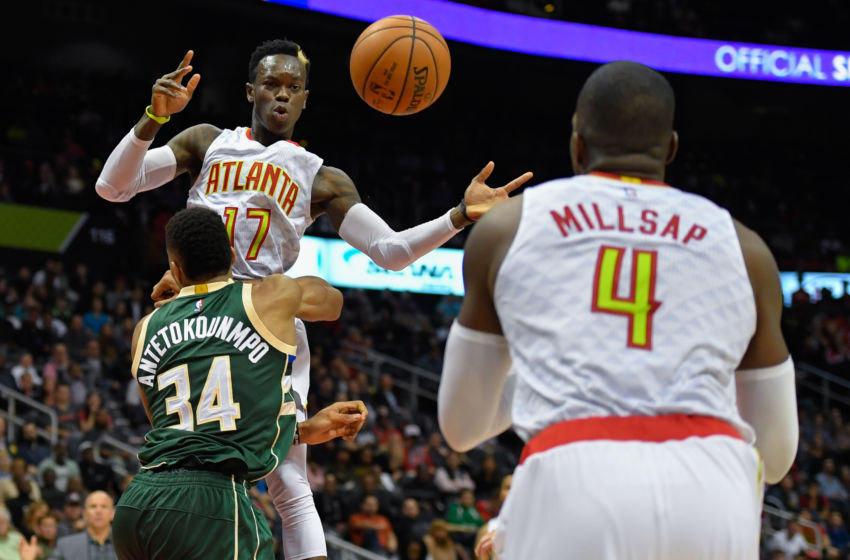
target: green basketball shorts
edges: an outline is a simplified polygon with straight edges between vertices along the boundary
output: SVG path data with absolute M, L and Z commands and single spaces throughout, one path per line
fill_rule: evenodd
M 136 475 L 117 503 L 113 524 L 113 538 L 119 560 L 172 560 L 247 559 L 274 560 L 273 538 L 265 517 L 253 504 L 249 496 L 249 483 L 236 477 L 209 471 L 143 471 Z

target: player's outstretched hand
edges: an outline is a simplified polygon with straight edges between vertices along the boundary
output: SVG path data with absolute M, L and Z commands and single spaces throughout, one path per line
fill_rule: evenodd
M 40 547 L 37 543 L 37 537 L 34 535 L 28 540 L 23 537 L 20 538 L 18 550 L 21 560 L 35 560 L 40 557 L 41 551 Z
M 154 307 L 157 308 L 171 301 L 176 298 L 180 290 L 180 287 L 169 269 L 164 274 L 160 281 L 154 286 L 151 296 L 154 301 Z
M 514 179 L 502 187 L 491 188 L 485 183 L 496 165 L 491 160 L 473 179 L 464 194 L 464 200 L 469 218 L 476 221 L 494 206 L 507 200 L 512 192 L 524 184 L 533 177 L 533 173 L 527 172 Z
M 192 69 L 190 63 L 194 53 L 190 49 L 184 56 L 180 64 L 176 70 L 164 75 L 156 81 L 152 89 L 151 110 L 154 115 L 164 117 L 174 114 L 183 110 L 191 98 L 201 78 L 199 74 L 192 75 L 186 85 L 182 84 L 183 79 Z
M 324 408 L 306 421 L 300 424 L 300 438 L 302 442 L 310 444 L 321 444 L 337 437 L 342 437 L 347 440 L 353 440 L 363 425 L 368 415 L 365 405 L 361 400 L 355 401 L 346 401 L 334 403 Z

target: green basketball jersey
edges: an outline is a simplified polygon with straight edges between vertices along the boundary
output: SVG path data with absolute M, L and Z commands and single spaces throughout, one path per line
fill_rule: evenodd
M 295 426 L 295 405 L 291 390 L 290 365 L 295 357 L 295 347 L 281 341 L 271 333 L 258 317 L 251 300 L 252 284 L 229 281 L 185 287 L 175 300 L 158 309 L 144 321 L 135 351 L 133 373 L 145 396 L 153 425 L 138 455 L 143 468 L 150 469 L 164 466 L 211 469 L 253 480 L 260 479 L 273 470 L 286 455 L 292 442 Z

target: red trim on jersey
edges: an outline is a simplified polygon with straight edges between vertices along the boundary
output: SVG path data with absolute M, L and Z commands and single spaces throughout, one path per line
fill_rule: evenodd
M 669 187 L 670 185 L 662 182 L 635 177 L 604 172 L 594 171 L 589 173 L 589 175 L 593 175 L 634 184 L 643 184 L 648 185 Z
M 715 417 L 679 414 L 656 416 L 625 416 L 595 417 L 563 421 L 548 427 L 531 439 L 524 448 L 520 460 L 520 465 L 530 456 L 559 446 L 579 441 L 600 440 L 624 441 L 661 442 L 672 440 L 681 440 L 691 437 L 704 437 L 720 435 L 743 439 L 737 430 L 727 422 Z
M 249 140 L 256 141 L 253 137 L 251 132 L 251 128 L 249 127 L 247 128 L 246 129 L 246 135 Z M 294 141 L 287 139 L 283 140 L 285 141 L 299 147 L 301 147 L 301 145 Z

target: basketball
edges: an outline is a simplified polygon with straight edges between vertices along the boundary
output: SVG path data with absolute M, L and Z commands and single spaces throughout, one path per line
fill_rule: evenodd
M 372 107 L 383 113 L 394 115 L 407 115 L 420 112 L 435 102 L 444 91 L 450 75 L 451 63 L 448 45 L 438 31 L 426 21 L 412 16 L 397 15 L 383 18 L 369 25 L 359 36 L 352 49 L 350 60 L 350 73 L 353 85 L 359 96 Z

